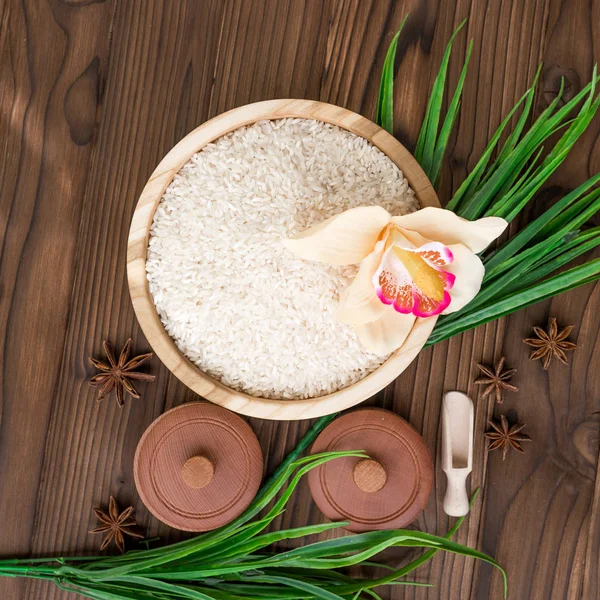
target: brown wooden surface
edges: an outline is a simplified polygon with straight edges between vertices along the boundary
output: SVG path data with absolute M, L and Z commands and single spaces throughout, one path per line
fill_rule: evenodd
M 220 112 L 249 102 L 280 97 L 312 98 L 339 104 L 372 118 L 374 114 L 379 75 L 386 47 L 407 9 L 412 12 L 399 45 L 396 135 L 410 149 L 414 144 L 429 90 L 451 30 L 468 15 L 467 34 L 476 41 L 456 135 L 443 174 L 440 196 L 444 201 L 474 163 L 496 125 L 530 81 L 540 60 L 545 62 L 537 111 L 550 100 L 563 73 L 574 91 L 587 80 L 600 45 L 600 2 L 596 0 L 179 0 L 0 0 L 0 175 L 0 339 L 0 532 L 0 555 L 94 552 L 101 541 L 86 531 L 95 524 L 91 507 L 106 504 L 111 493 L 125 506 L 131 500 L 148 534 L 169 543 L 183 535 L 158 524 L 142 506 L 134 490 L 132 468 L 136 444 L 147 425 L 166 409 L 196 398 L 155 361 L 151 368 L 158 380 L 143 389 L 143 401 L 129 401 L 121 411 L 113 400 L 97 405 L 86 380 L 92 371 L 86 357 L 101 354 L 101 341 L 108 337 L 119 346 L 131 335 L 139 352 L 148 347 L 136 324 L 125 282 L 126 237 L 134 205 L 146 179 L 169 148 L 195 126 Z M 524 456 L 486 456 L 482 434 L 487 417 L 500 408 L 476 398 L 475 451 L 471 488 L 481 484 L 483 492 L 457 539 L 495 555 L 509 572 L 512 599 L 599 598 L 600 488 L 598 453 L 600 399 L 599 330 L 600 286 L 589 286 L 423 352 L 415 363 L 374 402 L 406 417 L 423 435 L 437 462 L 433 496 L 416 526 L 440 534 L 450 525 L 441 507 L 445 483 L 439 460 L 441 394 L 448 389 L 470 390 L 477 363 L 505 353 L 522 391 L 508 396 L 501 410 L 516 411 L 534 440 Z M 480 599 L 500 597 L 499 578 L 489 568 L 458 557 L 438 555 L 415 575 L 436 584 L 435 589 L 396 587 L 383 596 L 396 599 Z M 576 326 L 572 337 L 580 344 L 568 367 L 555 364 L 548 373 L 527 360 L 528 348 L 521 343 L 533 324 L 544 324 L 549 315 Z M 598 118 L 530 211 L 539 212 L 560 194 L 600 169 L 599 122 Z M 278 423 L 252 420 L 271 470 L 307 429 L 308 422 Z M 0 597 L 15 600 L 63 599 L 67 597 L 42 581 L 0 580 Z M 277 526 L 300 525 L 321 519 L 304 485 Z M 468 36 L 460 36 L 450 68 L 451 85 L 457 80 Z

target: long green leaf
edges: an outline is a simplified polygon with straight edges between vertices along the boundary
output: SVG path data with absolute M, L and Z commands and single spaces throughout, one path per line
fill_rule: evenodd
M 595 228 L 578 235 L 554 251 L 548 254 L 540 264 L 520 278 L 512 290 L 508 290 L 512 293 L 525 289 L 546 277 L 552 273 L 557 271 L 581 255 L 594 249 L 600 245 L 600 228 Z
M 548 237 L 515 255 L 505 259 L 502 263 L 499 263 L 491 274 L 489 278 L 484 278 L 484 282 L 490 280 L 497 281 L 499 276 L 513 276 L 510 271 L 523 271 L 523 265 L 534 266 L 549 253 L 562 246 L 579 230 L 581 226 L 600 210 L 600 187 L 578 201 L 581 209 L 572 219 Z M 491 285 L 486 283 L 484 289 Z
M 496 161 L 496 164 L 500 165 L 514 150 L 523 132 L 528 119 L 529 119 L 535 96 L 535 92 L 542 68 L 542 63 L 540 63 L 536 72 L 530 89 L 532 91 L 528 95 L 522 112 L 513 131 L 508 137 Z
M 553 149 L 544 162 L 534 174 L 530 182 L 519 191 L 509 198 L 496 210 L 492 214 L 505 218 L 509 222 L 513 220 L 560 165 L 564 160 L 578 139 L 588 126 L 600 106 L 600 95 L 588 110 L 574 122 L 561 139 L 568 139 L 561 146 L 560 152 Z
M 600 172 L 596 175 L 589 179 L 557 202 L 550 208 L 516 235 L 499 250 L 494 255 L 489 261 L 486 261 L 486 277 L 488 278 L 493 275 L 497 268 L 523 248 L 541 232 L 549 224 L 594 185 L 600 181 Z M 551 233 L 556 233 L 556 229 Z M 565 223 L 561 224 L 564 228 Z
M 465 19 L 457 28 L 453 33 L 446 47 L 438 74 L 434 82 L 427 108 L 424 122 L 417 142 L 417 146 L 415 152 L 415 157 L 425 172 L 429 176 L 431 171 L 437 139 L 447 72 L 453 43 L 456 36 L 464 26 L 467 20 Z
M 527 162 L 550 134 L 553 128 L 548 123 L 560 100 L 560 93 L 551 104 L 541 114 L 508 157 L 500 164 L 494 164 L 490 167 L 491 175 L 485 178 L 482 184 L 461 207 L 460 215 L 469 219 L 473 219 L 487 212 L 496 197 L 497 193 L 504 187 L 507 181 L 511 179 L 515 180 Z
M 344 598 L 332 592 L 315 585 L 298 580 L 290 577 L 272 576 L 262 576 L 257 578 L 258 581 L 269 583 L 280 583 L 289 587 L 312 593 L 315 598 L 320 598 L 323 600 L 344 600 Z
M 472 39 L 469 44 L 465 61 L 455 92 L 450 104 L 436 143 L 429 175 L 434 187 L 438 186 L 441 169 L 442 161 L 447 149 L 448 142 L 459 112 L 462 94 L 468 66 L 472 52 L 473 44 Z
M 461 204 L 470 199 L 475 192 L 481 180 L 490 160 L 504 130 L 521 104 L 534 94 L 534 88 L 530 88 L 519 100 L 504 119 L 491 139 L 478 162 L 454 195 L 445 208 L 452 210 L 462 216 Z
M 549 251 L 559 250 L 566 244 L 565 239 L 568 233 L 567 231 L 558 231 L 548 239 L 505 261 L 497 270 L 503 273 L 485 284 L 472 302 L 462 311 L 449 315 L 448 322 L 452 322 L 463 318 L 464 314 L 476 313 L 479 309 L 487 306 L 493 302 L 495 298 L 500 298 L 517 289 L 523 289 L 522 280 L 528 276 L 534 270 L 545 262 L 545 257 Z M 591 217 L 600 207 L 592 205 L 578 217 L 580 223 L 574 222 L 572 226 L 576 228 Z M 593 193 L 596 197 L 600 196 L 600 189 Z
M 192 600 L 214 600 L 214 596 L 209 595 L 200 591 L 184 586 L 176 585 L 171 583 L 145 577 L 137 576 L 129 576 L 115 581 L 115 583 L 132 583 L 141 589 L 148 588 L 154 590 L 164 591 L 173 594 L 178 594 L 177 598 L 186 598 Z
M 499 216 L 512 220 L 526 203 L 564 159 L 598 108 L 595 102 L 590 102 L 598 78 L 594 70 L 594 78 L 576 96 L 559 109 L 560 93 L 542 113 L 506 159 L 482 185 L 472 197 L 461 207 L 460 214 L 465 218 L 474 219 L 484 214 Z M 529 159 L 537 152 L 540 147 L 570 115 L 573 111 L 587 95 L 587 100 L 566 132 L 542 164 L 532 176 L 532 181 L 523 186 L 520 193 L 513 189 L 502 196 L 498 195 L 510 180 L 516 181 L 520 172 Z
M 600 259 L 595 259 L 580 266 L 574 267 L 528 288 L 494 301 L 488 305 L 477 310 L 463 315 L 459 320 L 446 323 L 442 318 L 425 345 L 428 346 L 473 328 L 502 317 L 535 303 L 552 297 L 580 286 L 600 279 Z
M 230 543 L 227 548 L 220 553 L 210 553 L 211 562 L 215 560 L 230 560 L 239 556 L 244 556 L 283 540 L 292 539 L 318 534 L 333 529 L 338 529 L 350 523 L 347 522 L 336 522 L 296 528 L 278 531 L 255 537 L 250 540 L 244 540 L 239 543 Z
M 393 106 L 394 84 L 394 67 L 398 41 L 401 32 L 407 19 L 408 15 L 406 15 L 401 23 L 388 48 L 384 62 L 377 104 L 376 119 L 377 124 L 393 135 Z

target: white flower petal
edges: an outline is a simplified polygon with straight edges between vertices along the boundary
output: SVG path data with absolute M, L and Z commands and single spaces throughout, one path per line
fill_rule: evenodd
M 466 247 L 461 244 L 449 245 L 449 247 L 454 257 L 453 262 L 445 266 L 443 270 L 453 273 L 456 277 L 454 285 L 449 291 L 451 298 L 451 302 L 447 309 L 442 312 L 442 314 L 448 314 L 458 311 L 471 301 L 478 294 L 485 273 L 485 269 L 483 264 L 479 257 Z
M 367 350 L 381 356 L 393 352 L 403 344 L 410 332 L 416 319 L 415 315 L 409 314 L 401 314 L 397 312 L 390 306 L 386 306 L 383 314 L 379 319 L 354 327 L 361 342 Z
M 497 217 L 488 217 L 473 221 L 469 221 L 458 216 L 452 211 L 433 207 L 427 207 L 410 214 L 392 218 L 392 222 L 403 228 L 415 231 L 429 240 L 438 241 L 446 245 L 461 244 L 465 246 L 475 253 L 479 253 L 502 234 L 508 224 L 504 219 Z
M 361 262 L 357 275 L 341 297 L 336 315 L 341 322 L 353 325 L 360 325 L 380 318 L 387 307 L 376 295 L 373 283 L 373 277 L 381 261 L 385 246 L 385 239 L 377 243 L 374 251 Z
M 296 257 L 338 265 L 358 264 L 372 252 L 381 232 L 390 221 L 390 214 L 380 206 L 365 206 L 351 209 L 324 221 L 293 237 L 283 240 L 284 245 L 294 253 Z
M 432 243 L 432 241 L 424 237 L 419 233 L 415 231 L 403 228 L 400 228 L 399 230 L 404 239 L 407 241 L 407 245 L 401 246 L 402 247 L 411 248 L 416 248 L 426 245 L 424 244 Z

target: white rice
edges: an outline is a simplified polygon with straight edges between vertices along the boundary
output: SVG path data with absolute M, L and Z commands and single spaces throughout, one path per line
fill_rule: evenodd
M 335 320 L 337 300 L 356 272 L 356 266 L 338 267 L 296 259 L 283 246 L 280 240 L 352 207 L 379 204 L 396 216 L 419 209 L 418 203 L 403 174 L 387 156 L 364 139 L 335 126 L 315 120 L 289 119 L 263 121 L 238 129 L 204 148 L 182 168 L 166 191 L 154 217 L 147 258 L 147 278 L 161 321 L 182 352 L 198 367 L 231 388 L 266 398 L 304 399 L 321 396 L 351 385 L 381 365 L 387 359 L 365 351 L 352 328 Z

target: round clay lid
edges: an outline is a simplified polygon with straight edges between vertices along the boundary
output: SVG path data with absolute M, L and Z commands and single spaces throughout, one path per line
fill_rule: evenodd
M 317 438 L 312 448 L 312 453 L 331 451 L 364 450 L 369 456 L 368 460 L 354 457 L 336 459 L 309 471 L 309 485 L 314 500 L 325 516 L 334 521 L 344 520 L 351 521 L 348 530 L 355 532 L 404 527 L 413 521 L 425 507 L 432 488 L 433 478 L 433 468 L 431 456 L 422 438 L 415 429 L 399 416 L 389 411 L 377 408 L 365 408 L 348 413 L 333 421 Z
M 248 424 L 237 415 L 219 406 L 204 402 L 193 402 L 174 408 L 155 420 L 145 432 L 138 445 L 134 462 L 134 474 L 137 490 L 145 505 L 155 517 L 170 526 L 182 530 L 198 532 L 211 530 L 229 523 L 246 509 L 256 495 L 261 482 L 263 466 L 262 452 L 256 436 Z

